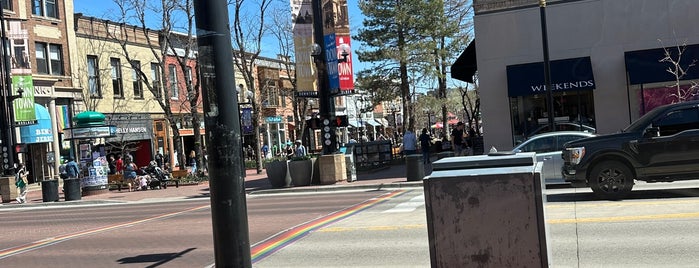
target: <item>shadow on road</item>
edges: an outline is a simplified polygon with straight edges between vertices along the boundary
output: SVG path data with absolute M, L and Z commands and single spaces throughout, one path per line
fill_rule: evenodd
M 695 197 L 699 197 L 699 188 L 686 188 L 682 189 L 664 189 L 642 190 L 633 190 L 628 196 L 623 199 L 617 201 L 630 200 L 659 199 L 661 199 Z M 574 202 L 597 201 L 605 201 L 597 197 L 594 193 L 588 192 L 583 192 L 581 193 L 575 193 L 547 194 L 547 202 Z
M 117 260 L 121 264 L 146 263 L 154 263 L 144 267 L 157 267 L 163 265 L 172 260 L 176 258 L 180 257 L 189 252 L 195 250 L 195 248 L 190 248 L 185 250 L 178 253 L 168 253 L 150 254 L 140 255 L 132 257 L 128 257 Z

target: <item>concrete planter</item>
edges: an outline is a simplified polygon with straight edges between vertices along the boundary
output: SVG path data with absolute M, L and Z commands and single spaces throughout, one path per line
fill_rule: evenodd
M 289 167 L 289 171 L 290 173 L 293 186 L 307 186 L 311 185 L 313 174 L 313 162 L 310 158 L 306 160 L 301 160 L 291 161 L 288 163 Z
M 287 161 L 273 161 L 265 163 L 265 167 L 268 179 L 271 185 L 275 188 L 290 187 L 291 183 L 291 179 L 287 175 Z

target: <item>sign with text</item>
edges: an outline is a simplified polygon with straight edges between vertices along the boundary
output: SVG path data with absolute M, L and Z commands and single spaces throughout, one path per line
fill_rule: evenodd
M 337 46 L 337 58 L 342 60 L 342 62 L 338 61 L 339 88 L 343 91 L 352 90 L 354 89 L 351 46 L 350 43 L 350 39 L 349 35 L 343 36 L 339 35 L 336 36 Z
M 12 77 L 12 95 L 18 95 L 21 88 L 22 93 L 22 97 L 16 99 L 12 102 L 15 118 L 15 125 L 28 125 L 37 123 L 34 105 L 34 101 L 33 80 L 31 75 L 16 75 Z

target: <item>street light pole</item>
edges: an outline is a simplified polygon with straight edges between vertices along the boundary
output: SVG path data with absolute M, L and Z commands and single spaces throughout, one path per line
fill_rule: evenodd
M 542 38 L 543 49 L 544 73 L 547 103 L 548 117 L 548 123 L 550 131 L 555 131 L 554 120 L 554 110 L 552 91 L 553 89 L 551 83 L 550 72 L 550 68 L 549 53 L 547 32 L 546 11 L 545 12 L 546 4 L 546 0 L 539 0 L 540 9 Z
M 251 260 L 245 189 L 244 184 L 244 162 L 242 158 L 242 145 L 238 101 L 230 91 L 235 85 L 231 39 L 228 21 L 228 11 L 226 1 L 194 1 L 199 61 L 202 97 L 204 110 L 207 142 L 213 149 L 207 151 L 209 161 L 210 193 L 214 254 L 216 267 L 252 267 Z
M 2 50 L 0 54 L 2 68 L 0 72 L 2 72 L 2 88 L 3 96 L 1 101 L 2 105 L 1 113 L 2 135 L 0 150 L 2 155 L 2 173 L 7 176 L 14 175 L 14 165 L 17 157 L 15 149 L 15 133 L 13 125 L 13 110 L 12 103 L 15 98 L 12 91 L 12 84 L 10 66 L 10 49 L 5 27 L 5 19 L 3 9 L 2 1 L 0 1 L 0 34 Z
M 322 148 L 322 154 L 327 155 L 335 153 L 337 145 L 335 127 L 332 123 L 334 112 L 334 99 L 330 94 L 329 81 L 326 62 L 327 54 L 324 41 L 322 13 L 322 0 L 312 0 L 313 18 L 313 29 L 315 42 L 315 48 L 312 54 L 314 57 L 317 71 L 318 81 L 319 113 L 321 118 Z

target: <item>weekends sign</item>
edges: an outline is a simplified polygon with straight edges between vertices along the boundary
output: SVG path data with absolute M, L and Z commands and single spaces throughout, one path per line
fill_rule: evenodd
M 550 67 L 552 92 L 587 90 L 593 90 L 596 86 L 591 66 L 591 62 L 589 57 L 578 58 L 550 61 Z M 507 66 L 507 71 L 508 97 L 514 97 L 541 94 L 546 94 L 546 88 L 544 78 L 544 66 L 543 62 L 531 63 Z

